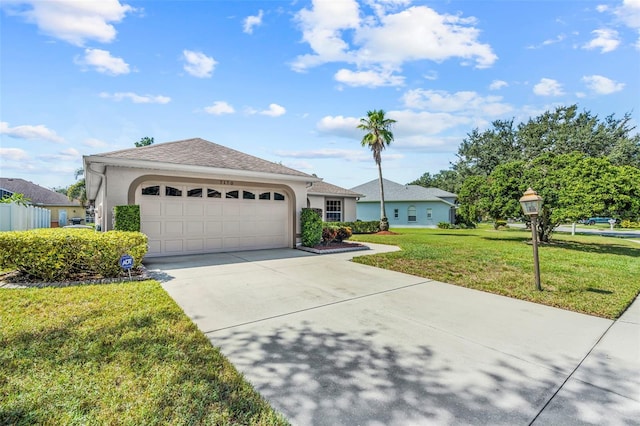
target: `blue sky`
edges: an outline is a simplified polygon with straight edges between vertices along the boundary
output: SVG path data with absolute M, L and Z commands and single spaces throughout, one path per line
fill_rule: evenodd
M 382 156 L 384 177 L 402 184 L 449 167 L 462 140 L 473 128 L 487 128 L 493 120 L 515 118 L 517 123 L 560 105 L 576 104 L 600 116 L 630 114 L 637 125 L 640 111 L 640 0 L 612 1 L 410 1 L 406 0 L 262 1 L 160 1 L 0 0 L 0 176 L 27 179 L 46 187 L 66 186 L 74 182 L 74 171 L 82 165 L 81 156 L 133 147 L 143 136 L 153 137 L 157 143 L 199 137 L 321 177 L 326 181 L 349 188 L 378 177 L 370 151 L 360 146 L 363 133 L 355 127 L 369 109 L 384 109 L 397 122 L 393 129 L 395 140 Z

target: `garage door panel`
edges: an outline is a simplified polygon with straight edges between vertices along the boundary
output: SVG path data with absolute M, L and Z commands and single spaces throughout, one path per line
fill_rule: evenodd
M 201 221 L 187 221 L 186 224 L 186 231 L 188 235 L 198 235 L 200 236 L 204 235 L 204 223 Z
M 160 235 L 162 227 L 162 222 L 160 221 L 148 220 L 143 220 L 141 224 L 141 231 L 146 234 L 149 235 Z
M 220 221 L 207 221 L 205 230 L 207 235 L 211 235 L 212 234 L 217 235 L 221 235 L 223 230 L 222 222 Z
M 219 250 L 223 248 L 223 243 L 222 238 L 207 238 L 205 241 L 205 249 L 208 250 L 215 251 Z
M 171 240 L 165 240 L 164 248 L 166 253 L 179 253 L 184 251 L 184 247 L 183 240 L 181 239 L 173 239 Z
M 153 255 L 159 254 L 162 252 L 161 247 L 161 241 L 157 239 L 148 239 L 148 254 Z
M 165 224 L 165 235 L 182 235 L 184 232 L 183 222 L 181 221 L 166 221 Z
M 190 200 L 186 203 L 185 210 L 185 215 L 188 216 L 203 216 L 204 211 L 204 207 L 203 203 L 199 202 L 190 202 Z
M 146 200 L 146 202 L 141 204 L 140 211 L 141 209 L 141 217 L 156 216 L 162 216 L 162 203 L 158 200 Z
M 186 242 L 186 246 L 187 251 L 192 252 L 201 252 L 204 248 L 204 240 L 201 238 L 197 239 L 187 239 Z
M 170 216 L 183 216 L 184 212 L 184 207 L 183 203 L 179 202 L 177 202 L 171 201 L 173 202 L 169 202 L 165 203 L 165 215 Z
M 221 248 L 228 249 L 232 249 L 230 250 L 237 249 L 239 246 L 240 238 L 238 237 L 224 237 L 223 240 L 223 247 Z
M 223 205 L 223 211 L 222 216 L 225 217 L 231 217 L 229 218 L 238 217 L 240 214 L 240 206 L 239 206 L 237 201 L 232 200 L 228 200 L 227 204 Z
M 238 235 L 240 232 L 240 222 L 234 221 L 225 221 L 223 224 L 223 235 L 227 236 Z
M 206 202 L 204 212 L 205 216 L 210 217 L 218 217 L 222 216 L 222 206 L 221 202 Z

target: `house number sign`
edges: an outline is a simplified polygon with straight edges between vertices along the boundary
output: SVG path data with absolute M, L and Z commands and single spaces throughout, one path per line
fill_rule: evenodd
M 233 181 L 225 180 L 221 180 L 219 181 L 221 185 L 234 185 L 234 182 Z

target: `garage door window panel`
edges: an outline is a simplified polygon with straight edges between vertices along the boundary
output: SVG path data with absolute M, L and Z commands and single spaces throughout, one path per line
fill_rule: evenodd
M 182 189 L 170 186 L 166 186 L 165 189 L 165 195 L 168 197 L 182 197 L 182 193 L 183 193 Z
M 203 189 L 201 188 L 191 188 L 193 189 L 188 189 L 187 193 L 187 197 L 192 198 L 202 198 L 203 194 Z
M 239 191 L 237 190 L 233 190 L 235 191 L 227 191 L 226 194 L 226 198 L 229 199 L 238 199 L 239 197 Z
M 262 200 L 270 200 L 271 198 L 271 193 L 269 192 L 264 192 L 259 194 L 259 199 Z
M 253 200 L 257 197 L 255 197 L 255 193 L 248 191 L 243 191 L 243 199 L 248 200 Z
M 215 189 L 211 188 L 207 188 L 207 198 L 221 198 L 222 196 L 221 192 Z
M 285 200 L 285 196 L 283 194 L 276 192 L 274 192 L 274 200 L 277 201 L 283 201 Z
M 150 186 L 144 187 L 142 189 L 142 195 L 147 196 L 160 196 L 160 186 L 158 185 L 152 185 L 154 186 Z

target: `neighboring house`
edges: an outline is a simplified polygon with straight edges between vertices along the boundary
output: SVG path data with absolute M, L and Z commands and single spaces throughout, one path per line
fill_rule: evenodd
M 324 182 L 314 182 L 307 191 L 307 207 L 320 209 L 324 212 L 322 219 L 327 222 L 348 222 L 356 220 L 356 202 L 361 194 Z
M 426 188 L 416 185 L 402 185 L 389 180 L 383 179 L 385 200 L 385 209 L 390 226 L 422 226 L 435 227 L 440 222 L 455 223 L 455 202 L 458 195 L 436 188 Z M 380 199 L 379 180 L 376 179 L 353 188 L 350 190 L 364 195 L 357 202 L 357 219 L 365 221 L 380 219 Z
M 113 229 L 112 208 L 118 205 L 138 204 L 141 208 L 141 229 L 149 238 L 149 256 L 155 256 L 273 248 L 295 247 L 300 237 L 300 210 L 312 204 L 327 206 L 323 197 L 343 201 L 341 208 L 352 209 L 343 217 L 354 217 L 353 210 L 345 200 L 353 198 L 349 191 L 342 189 L 345 194 L 336 194 L 337 187 L 322 183 L 320 178 L 201 139 L 187 139 L 83 157 L 87 196 L 95 207 L 96 223 L 103 230 Z M 308 192 L 314 185 L 319 193 Z
M 51 211 L 51 227 L 64 226 L 71 223 L 71 218 L 81 218 L 83 224 L 85 217 L 85 210 L 81 204 L 76 200 L 70 201 L 67 196 L 19 178 L 0 178 L 0 194 L 10 196 L 14 193 L 19 193 L 24 195 L 24 197 L 29 199 L 32 205 L 48 209 Z

